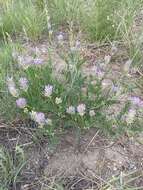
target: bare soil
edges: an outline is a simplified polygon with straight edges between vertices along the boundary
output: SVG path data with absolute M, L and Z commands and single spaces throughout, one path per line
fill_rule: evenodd
M 122 173 L 126 173 L 132 172 L 136 175 L 141 176 L 132 182 L 134 188 L 143 186 L 143 148 L 142 135 L 131 137 L 125 135 L 115 140 L 106 137 L 94 128 L 77 135 L 77 130 L 69 130 L 62 133 L 60 132 L 56 140 L 51 141 L 46 137 L 33 142 L 34 131 L 23 127 L 19 128 L 8 128 L 5 126 L 0 127 L 0 143 L 4 145 L 11 153 L 17 145 L 24 149 L 26 155 L 27 163 L 20 176 L 20 183 L 17 184 L 17 190 L 22 189 L 20 190 L 56 189 L 55 183 L 56 184 L 62 185 L 63 189 L 68 190 L 73 190 L 102 189 L 102 185 L 107 185 L 112 176 L 117 176 Z M 112 189 L 116 189 L 116 187 L 111 185 Z

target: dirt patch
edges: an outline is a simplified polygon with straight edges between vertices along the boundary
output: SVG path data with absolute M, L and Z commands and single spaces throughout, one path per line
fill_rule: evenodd
M 46 174 L 54 174 L 58 175 L 58 173 L 64 175 L 76 175 L 82 171 L 86 172 L 87 171 L 91 171 L 98 175 L 102 172 L 106 177 L 106 170 L 110 171 L 115 174 L 123 170 L 136 169 L 142 167 L 142 163 L 143 149 L 142 145 L 140 145 L 129 139 L 125 143 L 122 138 L 115 142 L 111 142 L 111 140 L 104 140 L 103 136 L 97 134 L 97 131 L 92 129 L 88 134 L 83 135 L 80 139 L 80 143 L 77 148 L 74 143 L 76 136 L 74 135 L 70 136 L 70 138 L 73 139 L 69 144 L 66 140 L 58 145 L 56 153 L 53 155 L 52 159 L 49 160 L 49 164 L 45 171 Z M 137 156 L 138 162 L 135 161 Z M 62 138 L 65 139 L 67 138 Z
M 23 128 L 18 130 L 14 129 L 7 129 L 3 128 L 3 131 L 0 136 L 1 142 L 6 148 L 10 151 L 17 145 L 23 148 L 25 152 L 27 160 L 26 168 L 22 170 L 20 178 L 21 178 L 20 189 L 25 190 L 35 190 L 43 188 L 44 189 L 52 187 L 58 189 L 57 185 L 62 186 L 66 190 L 70 190 L 100 189 L 102 184 L 106 184 L 111 177 L 120 175 L 122 173 L 134 172 L 138 172 L 142 177 L 141 178 L 137 178 L 132 187 L 140 186 L 140 188 L 143 184 L 143 180 L 142 182 L 143 175 L 140 171 L 143 171 L 143 146 L 140 141 L 141 135 L 130 139 L 127 135 L 114 141 L 106 138 L 95 129 L 91 129 L 87 132 L 82 133 L 78 136 L 76 130 L 67 131 L 66 133 L 62 135 L 60 133 L 58 140 L 56 144 L 52 144 L 47 138 L 41 139 L 36 143 L 32 141 L 32 136 L 34 136 L 34 132 Z

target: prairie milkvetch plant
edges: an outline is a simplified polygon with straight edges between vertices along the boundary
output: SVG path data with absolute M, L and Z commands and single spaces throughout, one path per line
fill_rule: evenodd
M 128 125 L 129 124 L 134 124 L 134 122 L 142 123 L 143 113 L 143 101 L 140 97 L 136 96 L 131 96 L 129 99 L 129 100 L 131 104 L 131 108 L 130 108 L 128 113 L 126 117 Z
M 8 86 L 8 90 L 15 100 L 16 105 L 20 111 L 22 113 L 28 117 L 36 123 L 36 127 L 47 132 L 53 135 L 56 127 L 60 127 L 65 128 L 74 127 L 83 129 L 87 129 L 91 127 L 98 127 L 103 130 L 107 130 L 108 132 L 114 130 L 112 127 L 115 123 L 115 119 L 107 117 L 105 110 L 106 111 L 111 106 L 115 104 L 120 104 L 120 100 L 117 99 L 111 91 L 117 91 L 119 88 L 114 87 L 114 90 L 112 82 L 104 79 L 104 73 L 101 78 L 98 74 L 98 68 L 95 72 L 95 76 L 88 76 L 84 75 L 82 71 L 84 62 L 80 55 L 80 44 L 78 39 L 74 44 L 75 45 L 69 47 L 69 50 L 66 55 L 62 55 L 62 57 L 65 61 L 66 66 L 62 72 L 63 78 L 57 78 L 58 73 L 55 74 L 55 71 L 52 60 L 49 54 L 47 62 L 41 61 L 40 57 L 33 58 L 31 56 L 27 59 L 21 55 L 21 61 L 18 55 L 17 61 L 18 67 L 20 71 L 18 76 L 8 78 L 7 82 Z M 107 55 L 104 60 L 106 65 L 110 62 L 111 56 Z M 127 119 L 126 115 L 126 120 L 131 117 L 131 112 Z M 64 39 L 60 37 L 60 41 Z M 105 85 L 105 81 L 107 81 L 107 85 Z M 75 47 L 74 50 L 70 47 Z

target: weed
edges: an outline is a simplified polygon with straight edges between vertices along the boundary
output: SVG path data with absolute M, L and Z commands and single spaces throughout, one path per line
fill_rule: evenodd
M 7 33 L 11 35 L 14 35 L 20 33 L 24 33 L 28 39 L 29 38 L 35 40 L 39 38 L 44 31 L 45 30 L 46 22 L 46 18 L 44 12 L 42 12 L 38 9 L 36 7 L 33 3 L 32 1 L 28 0 L 21 1 L 19 0 L 17 1 L 13 0 L 11 1 L 7 1 L 4 3 L 3 3 L 1 15 L 0 30 L 0 35 L 2 36 L 6 34 Z
M 13 96 L 16 103 L 17 107 L 21 110 L 20 113 L 24 113 L 24 117 L 28 115 L 31 119 L 35 121 L 39 127 L 39 132 L 44 130 L 44 134 L 48 135 L 53 136 L 56 127 L 62 127 L 66 128 L 73 127 L 78 127 L 82 129 L 88 129 L 91 127 L 98 127 L 104 131 L 109 132 L 113 134 L 113 125 L 121 126 L 119 124 L 126 126 L 126 122 L 131 125 L 134 122 L 135 114 L 131 116 L 130 122 L 128 122 L 129 113 L 128 113 L 130 106 L 125 109 L 117 114 L 117 118 L 108 117 L 108 115 L 105 111 L 113 105 L 119 103 L 118 99 L 112 90 L 113 86 L 109 86 L 104 80 L 104 76 L 100 78 L 96 77 L 90 77 L 90 78 L 83 76 L 82 72 L 82 68 L 84 61 L 80 58 L 78 50 L 78 46 L 72 46 L 67 54 L 68 55 L 62 55 L 65 61 L 66 67 L 62 75 L 62 79 L 57 79 L 54 72 L 52 62 L 49 49 L 49 59 L 47 63 L 45 62 L 37 56 L 32 57 L 28 58 L 28 60 L 21 55 L 18 56 L 17 64 L 19 64 L 19 69 L 18 76 L 13 75 L 7 79 L 9 93 Z M 106 55 L 105 60 L 105 64 L 109 64 L 110 60 Z M 122 116 L 126 114 L 128 115 L 123 119 Z M 121 129 L 119 126 L 117 130 Z M 116 119 L 120 121 L 116 122 Z
M 130 190 L 139 190 L 143 188 L 143 187 L 136 185 L 135 187 L 134 183 L 139 179 L 142 179 L 143 175 L 143 173 L 139 171 L 132 171 L 134 172 L 130 172 L 126 174 L 127 173 L 121 172 L 119 176 L 114 176 L 113 179 L 112 178 L 109 182 L 108 180 L 107 186 L 106 184 L 103 188 L 100 189 L 103 190 L 117 189 Z
M 4 190 L 4 189 L 8 189 L 15 186 L 17 181 L 18 181 L 18 177 L 21 171 L 25 164 L 25 160 L 23 150 L 19 147 L 17 146 L 14 151 L 13 154 L 7 151 L 4 147 L 0 147 L 0 187 Z
M 72 0 L 65 1 L 67 0 L 47 0 L 48 4 L 49 12 L 51 16 L 53 23 L 57 26 L 62 24 L 66 24 L 75 23 L 76 27 L 85 32 L 87 32 L 86 33 L 90 40 L 111 40 L 116 39 L 120 37 L 123 37 L 125 33 L 129 31 L 133 23 L 136 12 L 141 4 L 140 0 L 135 2 L 136 1 L 130 0 L 123 1 L 111 0 L 102 0 L 104 1 L 98 0 L 89 0 L 91 1 L 78 0 L 70 1 Z M 43 1 L 43 6 L 44 4 L 47 1 Z
M 56 27 L 60 25 L 69 25 L 73 22 L 79 30 L 86 32 L 89 39 L 94 40 L 112 40 L 128 34 L 130 30 L 133 23 L 136 12 L 141 4 L 141 0 L 134 1 L 132 0 L 119 1 L 115 0 L 103 0 L 105 1 L 97 0 L 92 0 L 88 1 L 80 0 L 45 0 L 37 1 L 25 0 L 23 1 L 19 0 L 17 1 L 13 0 L 9 1 L 1 2 L 2 6 L 1 10 L 0 29 L 0 35 L 2 36 L 6 33 L 11 34 L 23 33 L 29 38 L 35 40 L 40 38 L 44 31 L 51 30 L 51 25 L 48 24 L 48 29 L 47 26 L 47 20 L 49 23 L 49 16 L 51 16 L 52 23 Z M 46 16 L 48 12 L 48 17 Z
M 8 73 L 17 73 L 17 67 L 15 66 L 14 53 L 16 51 L 20 51 L 20 45 L 17 44 L 9 41 L 10 42 L 3 43 L 1 44 L 0 51 L 0 106 L 0 116 L 5 119 L 7 120 L 11 120 L 15 115 L 15 108 L 13 100 L 11 98 L 8 93 L 6 86 L 6 80 L 5 80 L 8 75 Z M 11 108 L 11 109 L 8 108 L 12 107 Z M 11 112 L 9 111 L 10 109 L 11 111 Z

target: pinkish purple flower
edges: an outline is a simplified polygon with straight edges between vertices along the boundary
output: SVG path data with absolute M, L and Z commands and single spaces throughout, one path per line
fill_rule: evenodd
M 117 92 L 119 89 L 119 87 L 117 85 L 113 85 L 112 90 L 113 92 Z
M 41 112 L 37 112 L 39 113 L 35 113 L 34 120 L 40 125 L 44 125 L 46 121 L 45 114 Z
M 84 116 L 86 108 L 85 104 L 81 104 L 77 106 L 77 112 L 78 112 L 80 116 Z
M 48 85 L 45 86 L 44 94 L 46 97 L 50 97 L 52 94 L 53 90 L 53 86 L 48 84 Z
M 105 75 L 105 72 L 99 67 L 95 66 L 94 65 L 93 70 L 98 78 L 100 79 L 104 77 L 103 76 Z
M 26 99 L 24 98 L 20 98 L 16 100 L 16 103 L 17 107 L 21 108 L 22 109 L 26 107 L 27 103 Z
M 129 99 L 133 105 L 139 106 L 143 106 L 143 99 L 142 101 L 139 97 L 135 96 L 134 97 L 130 97 Z
M 43 65 L 43 59 L 36 58 L 33 60 L 33 64 L 38 66 Z
M 19 80 L 19 84 L 21 89 L 25 91 L 29 90 L 28 89 L 28 82 L 27 78 L 23 77 L 22 76 Z

